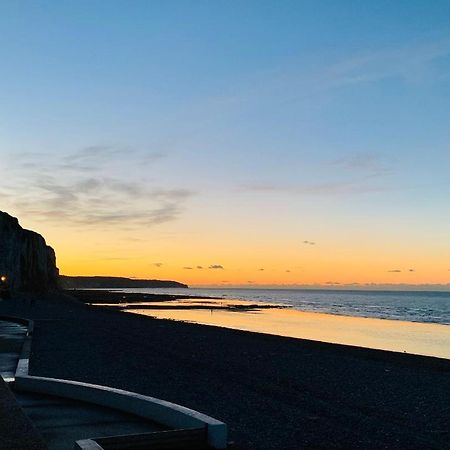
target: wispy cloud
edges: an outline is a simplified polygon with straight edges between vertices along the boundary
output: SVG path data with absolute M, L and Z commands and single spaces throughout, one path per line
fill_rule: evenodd
M 17 155 L 11 161 L 11 175 L 3 191 L 3 201 L 11 204 L 18 214 L 27 215 L 35 219 L 68 225 L 99 225 L 120 227 L 147 226 L 161 224 L 178 218 L 187 199 L 194 194 L 190 190 L 182 188 L 167 188 L 156 185 L 146 174 L 149 167 L 141 165 L 143 160 L 156 161 L 161 156 L 147 152 L 129 151 L 125 156 L 123 149 L 105 146 L 94 146 L 66 155 L 58 156 L 28 152 Z
M 97 258 L 98 261 L 126 261 L 140 259 L 142 258 L 130 257 L 105 257 L 101 258 Z
M 355 173 L 362 173 L 368 176 L 378 176 L 386 174 L 392 170 L 386 163 L 385 159 L 379 154 L 366 152 L 354 154 L 336 159 L 330 162 L 331 166 Z
M 225 268 L 222 265 L 218 264 L 213 264 L 211 265 L 207 268 L 212 269 L 218 269 L 222 270 Z
M 240 186 L 239 191 L 244 192 L 249 192 L 273 194 L 282 193 L 304 196 L 325 196 L 336 195 L 353 194 L 357 195 L 384 191 L 388 189 L 386 186 L 381 186 L 376 184 L 368 183 L 366 178 L 361 180 L 345 181 L 327 182 L 311 184 L 297 185 L 286 185 L 271 183 L 261 183 L 247 184 Z
M 96 145 L 92 146 L 89 146 L 76 151 L 62 157 L 61 161 L 73 164 L 81 161 L 85 161 L 96 162 L 100 159 L 108 159 L 113 158 L 117 155 L 123 154 L 124 150 L 110 146 L 104 145 Z
M 392 167 L 387 164 L 386 158 L 379 154 L 359 152 L 344 156 L 333 160 L 320 163 L 318 167 L 312 167 L 309 171 L 317 171 L 317 179 L 321 178 L 324 180 L 310 183 L 287 184 L 268 182 L 263 181 L 243 184 L 238 188 L 238 192 L 250 192 L 268 194 L 288 194 L 302 196 L 324 196 L 347 195 L 359 195 L 390 190 L 386 176 L 392 171 Z
M 440 66 L 438 67 L 439 61 L 450 57 L 450 39 L 445 39 L 431 42 L 416 43 L 385 49 L 380 49 L 351 57 L 331 65 L 326 72 L 325 76 L 329 81 L 331 87 L 353 84 L 374 82 L 390 78 L 398 78 L 408 82 L 421 82 L 433 77 L 439 77 Z
M 316 243 L 312 241 L 306 240 L 305 239 L 302 243 L 305 245 L 313 246 L 317 244 Z
M 244 103 L 264 101 L 269 98 L 278 103 L 287 103 L 298 102 L 315 97 L 326 95 L 338 90 L 376 83 L 391 79 L 406 83 L 423 83 L 432 82 L 448 77 L 450 73 L 448 64 L 441 64 L 450 58 L 450 39 L 440 39 L 418 42 L 412 42 L 345 55 L 333 61 L 318 65 L 305 70 L 304 65 L 296 61 L 291 61 L 290 65 L 281 67 L 277 70 L 267 71 L 255 76 L 250 80 L 246 90 L 237 91 L 228 96 L 228 102 L 224 101 L 223 95 L 218 97 L 218 105 L 223 108 L 227 104 L 233 107 L 240 106 Z
M 391 269 L 393 270 L 389 270 L 386 272 L 391 273 L 401 273 L 404 271 L 400 269 Z M 415 269 L 411 268 L 404 270 L 405 272 L 414 273 L 415 271 Z

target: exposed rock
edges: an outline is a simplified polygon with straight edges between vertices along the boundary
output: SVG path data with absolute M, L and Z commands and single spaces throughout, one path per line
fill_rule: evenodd
M 45 239 L 37 233 L 29 230 L 23 229 L 20 225 L 17 219 L 4 212 L 0 211 L 0 275 L 6 275 L 7 277 L 9 288 L 12 292 L 25 292 L 38 293 L 56 289 L 58 288 L 58 280 L 59 272 L 56 266 L 56 258 L 54 250 L 46 244 Z

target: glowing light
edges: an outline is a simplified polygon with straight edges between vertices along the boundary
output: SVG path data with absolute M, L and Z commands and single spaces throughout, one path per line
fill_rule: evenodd
M 3 275 L 0 277 L 0 281 L 2 282 L 6 282 L 7 278 L 7 277 Z

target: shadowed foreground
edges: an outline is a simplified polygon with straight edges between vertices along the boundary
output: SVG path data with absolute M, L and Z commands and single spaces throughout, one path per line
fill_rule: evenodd
M 69 319 L 54 321 L 37 321 L 35 330 L 30 371 L 33 375 L 51 376 L 109 385 L 169 400 L 203 412 L 226 422 L 230 428 L 230 437 L 238 448 L 278 449 L 313 448 L 449 448 L 450 412 L 450 361 L 334 345 L 162 320 L 111 311 L 103 311 L 80 308 Z
M 13 395 L 0 376 L 0 449 L 11 450 L 46 450 L 46 445 L 36 430 L 31 422 L 26 416 L 17 403 Z

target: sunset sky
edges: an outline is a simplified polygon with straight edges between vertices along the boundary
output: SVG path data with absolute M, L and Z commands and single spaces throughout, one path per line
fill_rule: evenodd
M 18 217 L 23 226 L 40 232 L 56 250 L 60 272 L 69 275 L 116 275 L 145 278 L 173 279 L 193 285 L 345 285 L 355 283 L 450 284 L 450 1 L 359 1 L 25 1 L 0 1 L 0 209 Z

